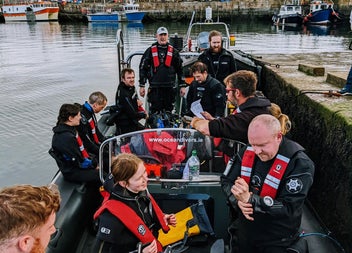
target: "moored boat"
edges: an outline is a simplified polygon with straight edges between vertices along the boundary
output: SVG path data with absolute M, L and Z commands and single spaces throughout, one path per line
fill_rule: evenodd
M 2 8 L 4 17 L 6 22 L 32 21 L 57 21 L 58 19 L 59 8 L 57 2 L 41 1 L 36 1 L 34 2 L 4 2 Z
M 142 22 L 143 19 L 145 15 L 145 12 L 139 10 L 139 4 L 136 3 L 132 0 L 130 0 L 130 1 L 122 5 L 122 15 L 124 15 L 127 21 L 132 22 Z
M 106 8 L 105 5 L 98 5 L 93 9 L 88 9 L 87 12 L 86 17 L 87 15 L 88 22 L 116 22 L 120 21 L 120 15 L 118 11 L 114 11 L 110 8 Z
M 300 1 L 301 0 L 290 0 L 292 1 L 287 1 L 282 5 L 281 6 L 278 14 L 274 14 L 272 18 L 274 24 L 277 25 L 293 25 L 297 26 L 302 24 L 303 20 L 302 4 L 301 6 Z
M 325 25 L 329 25 L 335 23 L 341 22 L 342 21 L 342 17 L 341 16 L 338 12 L 334 10 L 334 3 L 331 1 L 323 1 L 319 0 L 317 1 L 312 1 L 310 4 L 310 12 L 304 17 L 303 22 L 304 24 Z

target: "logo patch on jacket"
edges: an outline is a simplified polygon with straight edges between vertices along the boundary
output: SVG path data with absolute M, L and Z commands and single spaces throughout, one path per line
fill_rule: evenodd
M 303 187 L 303 185 L 302 181 L 298 178 L 292 178 L 287 182 L 286 187 L 287 191 L 291 193 L 297 193 L 301 191 Z
M 144 236 L 146 232 L 146 230 L 143 224 L 140 224 L 138 227 L 138 232 L 142 235 Z
M 110 234 L 111 232 L 111 230 L 105 227 L 101 227 L 100 232 L 103 234 Z

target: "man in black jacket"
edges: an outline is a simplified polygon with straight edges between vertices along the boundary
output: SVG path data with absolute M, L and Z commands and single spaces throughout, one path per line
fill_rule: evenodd
M 97 157 L 99 156 L 99 152 L 100 144 L 106 139 L 104 135 L 99 131 L 98 124 L 95 114 L 100 112 L 106 107 L 107 103 L 107 99 L 105 95 L 99 91 L 95 92 L 91 93 L 87 101 L 82 105 L 81 110 L 81 120 L 80 124 L 77 129 L 86 149 Z
M 140 77 L 139 81 L 140 85 L 140 93 L 142 97 L 145 93 L 145 85 L 148 79 L 149 83 L 148 101 L 150 104 L 150 114 L 166 111 L 172 112 L 174 102 L 175 102 L 177 86 L 180 86 L 180 96 L 185 96 L 185 88 L 182 79 L 182 60 L 178 51 L 168 41 L 168 30 L 164 27 L 159 27 L 156 34 L 157 43 L 153 43 L 151 47 L 147 48 L 142 57 L 139 67 L 139 73 Z
M 269 100 L 263 97 L 259 97 L 255 95 L 256 90 L 257 78 L 254 72 L 244 70 L 240 70 L 230 75 L 225 79 L 227 96 L 228 100 L 233 104 L 237 105 L 237 109 L 232 114 L 225 117 L 215 118 L 205 112 L 203 115 L 207 119 L 201 119 L 196 117 L 192 118 L 191 126 L 206 135 L 217 137 L 226 138 L 243 142 L 244 143 L 248 143 L 247 131 L 249 124 L 254 117 L 261 114 L 270 114 L 269 108 L 271 104 Z
M 233 73 L 237 70 L 235 61 L 233 55 L 229 51 L 222 47 L 222 34 L 218 31 L 214 30 L 209 33 L 209 48 L 205 49 L 203 53 L 199 56 L 198 60 L 206 64 L 208 68 L 208 73 L 214 78 L 215 78 L 225 85 L 224 80 L 228 75 Z
M 138 97 L 135 87 L 135 74 L 134 70 L 129 68 L 124 68 L 121 73 L 121 81 L 116 92 L 115 99 L 115 103 L 118 113 L 115 119 L 116 129 L 116 135 L 130 132 L 140 130 L 144 128 L 138 121 L 143 118 L 146 118 L 147 116 L 142 106 L 142 101 Z
M 190 71 L 194 78 L 189 88 L 187 96 L 187 104 L 188 114 L 193 115 L 190 109 L 193 102 L 200 99 L 200 103 L 202 106 L 203 110 L 207 112 L 216 118 L 223 116 L 225 111 L 226 105 L 226 93 L 224 85 L 216 79 L 208 75 L 208 71 L 207 67 L 204 63 L 200 62 L 196 62 L 191 66 Z
M 248 130 L 249 144 L 245 149 L 241 150 L 230 168 L 225 171 L 221 179 L 223 190 L 230 206 L 239 214 L 235 223 L 237 227 L 233 235 L 237 238 L 239 252 L 233 248 L 230 252 L 249 253 L 276 253 L 297 252 L 299 251 L 286 251 L 298 241 L 304 202 L 313 183 L 314 171 L 314 165 L 310 158 L 304 153 L 304 148 L 283 136 L 280 123 L 274 116 L 262 114 L 254 118 L 250 124 Z

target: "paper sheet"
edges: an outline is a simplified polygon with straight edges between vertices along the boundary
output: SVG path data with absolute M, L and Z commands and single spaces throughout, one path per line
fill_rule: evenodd
M 205 119 L 201 113 L 202 111 L 203 113 L 203 109 L 201 103 L 200 104 L 201 99 L 194 101 L 191 105 L 191 110 L 196 117 L 203 119 Z

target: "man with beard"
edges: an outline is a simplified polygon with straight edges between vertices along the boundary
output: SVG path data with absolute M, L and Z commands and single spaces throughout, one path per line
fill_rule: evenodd
M 206 64 L 208 68 L 208 72 L 211 76 L 219 81 L 224 84 L 224 79 L 230 74 L 236 71 L 236 66 L 235 61 L 233 55 L 229 51 L 222 47 L 222 34 L 218 31 L 214 30 L 209 33 L 209 48 L 204 50 L 204 52 L 199 56 L 198 60 Z
M 6 187 L 0 190 L 0 247 L 0 252 L 13 253 L 45 253 L 46 248 L 50 240 L 50 236 L 57 230 L 54 225 L 56 213 L 59 209 L 61 199 L 56 185 L 42 186 L 37 187 L 29 185 L 17 185 L 10 187 Z
M 181 97 L 185 95 L 185 85 L 182 80 L 182 60 L 179 53 L 168 41 L 168 30 L 164 27 L 158 27 L 156 35 L 157 42 L 153 43 L 149 48 L 147 48 L 142 57 L 139 67 L 139 77 L 140 95 L 144 97 L 145 91 L 145 85 L 148 79 L 149 83 L 148 100 L 150 104 L 150 114 L 167 111 L 172 112 L 174 103 L 176 98 L 177 85 L 180 89 L 180 95 Z
M 207 119 L 202 119 L 195 117 L 192 119 L 191 126 L 202 133 L 207 135 L 235 140 L 245 143 L 248 143 L 247 131 L 249 124 L 254 117 L 261 114 L 270 114 L 269 109 L 271 105 L 270 101 L 264 97 L 256 96 L 256 92 L 257 78 L 255 73 L 247 70 L 240 70 L 230 75 L 225 79 L 227 98 L 231 103 L 237 106 L 236 110 L 231 114 L 225 117 L 215 118 L 207 112 L 201 114 Z

